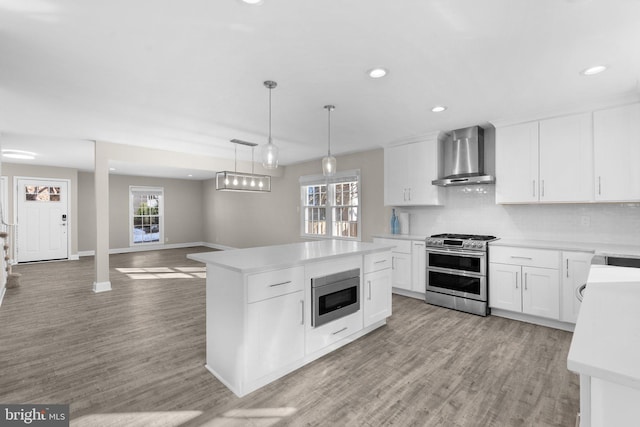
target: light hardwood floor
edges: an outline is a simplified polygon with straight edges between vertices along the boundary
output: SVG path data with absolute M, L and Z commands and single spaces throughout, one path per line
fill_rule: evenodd
M 8 290 L 0 311 L 0 403 L 69 403 L 74 426 L 301 426 L 573 426 L 579 403 L 579 378 L 566 369 L 571 333 L 491 316 L 485 318 L 432 306 L 411 298 L 393 296 L 393 314 L 387 325 L 360 339 L 243 398 L 237 398 L 205 370 L 205 282 L 198 270 L 203 265 L 185 258 L 187 253 L 211 250 L 203 247 L 114 255 L 110 257 L 112 292 L 92 294 L 93 259 L 16 266 L 15 271 L 23 274 L 20 288 Z

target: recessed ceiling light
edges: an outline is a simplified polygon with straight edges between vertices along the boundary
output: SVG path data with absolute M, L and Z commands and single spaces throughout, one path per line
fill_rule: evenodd
M 373 68 L 375 69 L 371 69 L 368 73 L 370 77 L 375 79 L 380 78 L 385 76 L 388 72 L 386 69 L 382 68 Z
M 109 171 L 114 171 L 117 169 L 113 167 L 111 167 L 110 166 Z
M 193 175 L 191 174 L 186 175 L 189 177 L 193 177 Z
M 595 75 L 604 72 L 607 68 L 606 66 L 602 65 L 597 65 L 599 66 L 594 66 L 583 70 L 582 72 L 581 70 L 581 74 L 586 76 Z
M 448 108 L 445 106 L 434 106 L 431 111 L 437 113 L 445 111 Z
M 2 152 L 2 156 L 8 158 L 28 160 L 32 160 L 35 159 L 36 153 L 31 152 L 27 151 L 10 149 L 3 149 Z
M 240 0 L 244 3 L 250 5 L 261 5 L 263 2 L 263 0 Z

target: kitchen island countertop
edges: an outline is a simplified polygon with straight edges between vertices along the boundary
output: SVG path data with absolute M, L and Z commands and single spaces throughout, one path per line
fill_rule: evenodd
M 595 265 L 591 267 L 584 299 L 581 306 L 568 357 L 567 367 L 572 371 L 640 390 L 640 316 L 640 269 L 634 268 Z
M 230 250 L 188 254 L 187 258 L 197 261 L 218 266 L 242 273 L 251 273 L 286 268 L 307 263 L 338 258 L 350 255 L 361 255 L 386 251 L 392 249 L 392 245 L 340 240 L 321 240 L 308 242 Z

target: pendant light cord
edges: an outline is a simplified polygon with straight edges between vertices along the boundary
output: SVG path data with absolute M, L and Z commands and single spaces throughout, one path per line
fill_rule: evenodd
M 331 155 L 330 149 L 331 137 L 331 112 L 332 108 L 330 106 L 328 109 L 328 157 L 332 156 Z
M 272 123 L 272 100 L 271 102 L 272 87 L 269 87 L 269 138 L 268 143 L 271 144 L 272 138 L 271 121 Z

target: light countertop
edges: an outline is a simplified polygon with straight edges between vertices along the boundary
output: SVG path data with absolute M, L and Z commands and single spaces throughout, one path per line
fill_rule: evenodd
M 187 258 L 197 261 L 226 268 L 243 273 L 252 273 L 290 267 L 298 265 L 352 255 L 361 255 L 386 251 L 390 250 L 394 246 L 390 245 L 340 240 L 324 240 L 319 241 L 231 250 L 188 254 Z
M 375 238 L 396 239 L 401 240 L 424 241 L 426 241 L 425 240 L 427 236 L 425 235 L 398 234 L 397 234 L 376 234 L 371 237 Z
M 640 269 L 634 268 L 592 265 L 567 360 L 567 366 L 572 371 L 630 387 L 640 390 Z
M 546 240 L 511 239 L 500 239 L 490 243 L 490 246 L 507 246 L 568 251 L 587 252 L 591 252 L 595 255 L 627 257 L 640 258 L 640 245 L 626 245 L 589 242 L 554 241 Z

